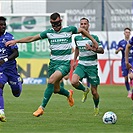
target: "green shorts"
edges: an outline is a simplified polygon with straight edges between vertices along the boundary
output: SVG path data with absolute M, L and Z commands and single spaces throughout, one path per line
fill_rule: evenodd
M 57 65 L 50 64 L 49 66 L 48 73 L 48 77 L 49 77 L 57 70 L 61 72 L 63 77 L 67 75 L 70 71 L 70 64 L 68 65 L 64 64 L 66 65 L 60 64 L 61 65 L 57 64 Z
M 97 66 L 84 66 L 80 64 L 78 64 L 78 65 L 74 71 L 73 74 L 77 74 L 80 78 L 80 79 L 87 78 L 88 82 L 92 85 L 96 86 L 100 84 L 100 80 L 98 74 L 98 70 Z

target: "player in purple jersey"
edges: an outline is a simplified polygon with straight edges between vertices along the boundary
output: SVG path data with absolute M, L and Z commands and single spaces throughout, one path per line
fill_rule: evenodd
M 15 57 L 16 59 L 19 55 L 18 49 L 17 45 L 11 46 L 6 47 L 5 44 L 7 41 L 12 40 L 14 39 L 13 35 L 12 35 L 4 30 L 6 30 L 6 18 L 2 17 L 0 17 L 0 121 L 5 122 L 6 122 L 6 119 L 4 111 L 4 101 L 3 92 L 4 86 L 7 82 L 10 86 L 12 91 L 12 93 L 15 97 L 19 97 L 21 93 L 22 87 L 22 82 L 20 76 L 17 71 L 16 64 L 16 62 Z
M 126 45 L 125 54 L 125 63 L 128 70 L 132 72 L 130 73 L 133 73 L 133 66 L 128 59 L 129 54 L 130 56 L 130 51 L 133 51 L 132 49 L 133 47 L 133 37 L 128 41 L 130 42 Z M 133 101 L 133 88 L 132 90 L 131 98 Z M 133 78 L 133 76 L 130 75 L 130 78 Z M 133 58 L 133 53 L 132 56 Z
M 130 87 L 131 87 L 128 80 L 129 76 L 128 77 L 129 71 L 126 67 L 125 60 L 125 50 L 126 46 L 128 43 L 130 39 L 131 31 L 131 29 L 129 28 L 125 28 L 124 30 L 124 34 L 125 38 L 120 41 L 119 42 L 116 49 L 115 53 L 117 54 L 119 54 L 117 53 L 121 51 L 122 55 L 121 63 L 122 75 L 124 77 L 125 81 L 125 85 L 128 92 L 128 96 L 127 97 L 131 98 L 131 91 Z M 128 59 L 132 66 L 133 66 L 133 46 L 130 51 L 130 53 Z M 131 83 L 132 86 L 132 79 L 130 83 Z

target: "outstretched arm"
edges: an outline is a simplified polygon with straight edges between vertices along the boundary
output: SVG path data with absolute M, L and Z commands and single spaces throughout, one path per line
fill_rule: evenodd
M 6 42 L 5 46 L 6 45 L 7 46 L 12 46 L 16 44 L 17 43 L 27 43 L 39 40 L 40 39 L 41 39 L 40 35 L 38 34 L 39 35 L 31 36 L 17 40 L 13 40 Z
M 118 54 L 120 50 L 121 51 L 124 50 L 122 49 L 124 48 L 120 47 L 115 51 L 115 54 Z
M 99 48 L 98 47 L 98 44 L 96 40 L 84 29 L 83 28 L 79 28 L 78 31 L 78 33 L 82 33 L 82 34 L 90 39 L 93 43 L 92 47 L 95 49 Z

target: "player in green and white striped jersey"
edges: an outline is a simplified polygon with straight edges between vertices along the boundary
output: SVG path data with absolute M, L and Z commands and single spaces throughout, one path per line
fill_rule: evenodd
M 48 84 L 46 90 L 45 90 L 43 99 L 42 103 L 38 109 L 32 114 L 37 117 L 43 114 L 44 113 L 44 109 L 46 106 L 53 92 L 56 93 L 66 96 L 68 100 L 70 106 L 73 106 L 74 104 L 74 99 L 72 98 L 73 92 L 73 90 L 69 90 L 69 91 L 60 86 L 60 81 L 63 77 L 69 73 L 70 69 L 70 64 L 72 49 L 72 44 L 71 46 L 72 40 L 72 34 L 82 33 L 93 41 L 93 45 L 96 50 L 98 46 L 98 45 L 94 38 L 85 30 L 82 28 L 77 29 L 75 26 L 72 26 L 62 27 L 62 20 L 60 16 L 60 14 L 55 12 L 50 17 L 50 22 L 52 26 L 52 28 L 44 31 L 37 35 L 33 36 L 31 36 L 17 40 L 7 42 L 6 45 L 7 47 L 8 45 L 10 46 L 14 45 L 16 43 L 22 43 L 31 42 L 42 39 L 48 38 L 48 40 L 50 44 L 51 56 L 49 65 L 49 69 L 48 71 L 49 75 Z
M 82 35 L 75 36 L 74 40 L 76 45 L 74 59 L 74 69 L 75 69 L 73 73 L 72 80 L 72 84 L 76 89 L 84 91 L 84 93 L 82 101 L 83 102 L 85 101 L 89 92 L 89 88 L 82 86 L 84 85 L 80 82 L 83 78 L 87 78 L 87 80 L 91 85 L 91 91 L 92 93 L 95 106 L 94 111 L 95 115 L 98 115 L 99 111 L 98 104 L 99 106 L 99 95 L 97 91 L 97 87 L 100 83 L 99 76 L 98 77 L 97 59 L 97 53 L 99 53 L 103 54 L 104 52 L 104 51 L 98 37 L 96 35 L 92 35 L 94 39 L 98 42 L 99 45 L 97 50 L 92 48 L 93 43 L 90 39 L 86 37 L 82 34 Z M 82 18 L 80 21 L 80 27 L 85 29 L 85 30 L 89 32 L 89 20 L 86 18 Z M 78 56 L 79 56 L 79 59 L 77 67 L 75 68 L 76 61 Z

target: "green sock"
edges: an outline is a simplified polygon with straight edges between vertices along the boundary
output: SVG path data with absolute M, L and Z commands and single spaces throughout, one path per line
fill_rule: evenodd
M 69 91 L 64 88 L 64 84 L 62 81 L 63 84 L 60 84 L 60 91 L 57 93 L 63 95 L 67 97 L 69 96 Z
M 62 82 L 64 81 L 60 82 L 60 89 L 61 87 L 64 88 L 64 82 Z
M 79 90 L 85 91 L 86 88 L 82 85 L 84 84 L 79 83 L 79 86 L 75 88 Z
M 94 99 L 93 97 L 93 100 L 96 108 L 98 107 L 99 101 L 99 97 L 98 99 Z
M 51 96 L 54 91 L 54 85 L 49 83 L 48 84 L 48 85 L 44 93 L 44 97 L 41 105 L 44 109 L 47 104 Z

